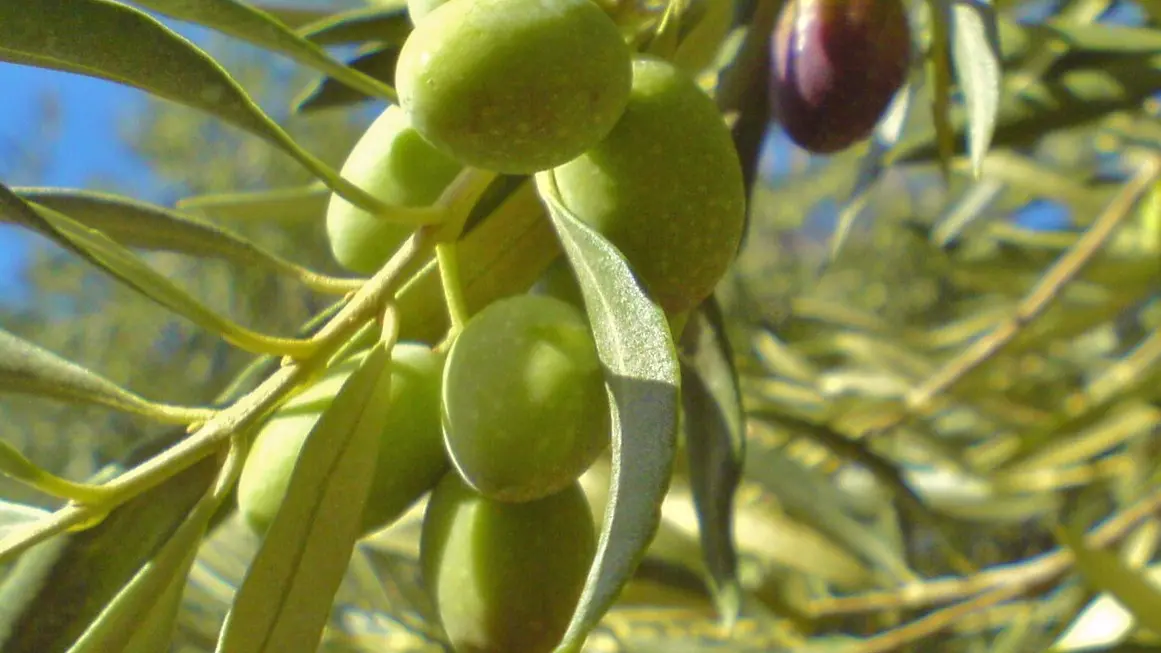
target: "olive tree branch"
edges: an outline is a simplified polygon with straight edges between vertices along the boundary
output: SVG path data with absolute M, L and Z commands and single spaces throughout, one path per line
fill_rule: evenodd
M 310 356 L 302 359 L 285 358 L 282 366 L 256 388 L 206 421 L 189 436 L 165 451 L 103 485 L 110 494 L 99 503 L 89 504 L 69 503 L 49 516 L 0 540 L 0 561 L 4 561 L 57 534 L 98 521 L 115 508 L 190 467 L 215 451 L 231 436 L 253 425 L 275 408 L 292 389 L 306 379 L 368 321 L 375 317 L 417 266 L 434 249 L 441 226 L 434 225 L 419 228 L 400 248 L 386 265 L 360 288 L 346 305 L 314 336 L 307 340 L 315 345 Z
M 981 365 L 1004 349 L 1029 324 L 1047 310 L 1066 285 L 1070 283 L 1100 251 L 1119 226 L 1131 215 L 1132 209 L 1161 173 L 1161 159 L 1149 155 L 1140 165 L 1136 174 L 1126 183 L 1087 230 L 1052 266 L 1041 278 L 1039 282 L 1018 304 L 1012 316 L 995 327 L 988 335 L 977 340 L 944 365 L 921 384 L 910 391 L 905 398 L 905 409 L 887 424 L 875 428 L 872 435 L 888 433 L 905 424 L 918 415 L 927 411 L 938 396 L 945 393 Z

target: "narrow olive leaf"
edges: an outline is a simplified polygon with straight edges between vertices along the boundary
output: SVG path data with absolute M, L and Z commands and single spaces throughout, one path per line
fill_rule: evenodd
M 734 499 L 742 477 L 745 453 L 744 413 L 732 351 L 726 339 L 719 307 L 712 296 L 699 307 L 688 323 L 680 344 L 682 357 L 681 377 L 690 480 L 704 558 L 719 615 L 729 629 L 741 614 L 741 590 L 737 575 L 737 555 L 734 536 Z
M 167 421 L 185 423 L 204 416 L 203 410 L 156 404 L 114 383 L 110 380 L 37 345 L 0 328 L 0 393 L 26 394 L 52 398 L 70 402 L 94 404 Z
M 292 111 L 300 114 L 325 109 L 351 105 L 373 99 L 372 97 L 353 88 L 332 77 L 324 77 L 304 89 L 292 102 Z M 395 44 L 373 45 L 359 54 L 347 63 L 350 67 L 387 83 L 394 83 L 394 74 L 401 46 Z
M 26 485 L 58 498 L 85 503 L 96 503 L 108 497 L 107 491 L 98 486 L 76 483 L 52 474 L 33 463 L 6 441 L 0 439 L 0 473 Z
M 1044 76 L 1032 83 L 1020 94 L 1002 94 L 992 146 L 1018 147 L 1035 142 L 1048 133 L 1083 124 L 1113 112 L 1137 106 L 1153 94 L 1161 83 L 1161 55 L 1133 57 L 1099 56 L 1063 59 Z M 931 129 L 920 128 L 903 140 L 888 158 L 894 164 L 927 160 L 936 156 L 935 135 Z M 966 119 L 961 113 L 953 116 L 955 138 L 961 138 L 966 131 Z
M 952 47 L 950 30 L 951 24 L 949 3 L 944 0 L 926 0 L 931 17 L 929 21 L 931 41 L 928 50 L 927 71 L 931 96 L 932 123 L 935 133 L 934 139 L 941 173 L 945 180 L 950 176 L 950 166 L 955 150 L 955 132 L 951 117 L 952 65 L 949 60 Z
M 228 341 L 244 349 L 257 353 L 290 354 L 296 352 L 302 341 L 272 338 L 250 330 L 216 313 L 196 300 L 148 265 L 130 250 L 117 243 L 101 232 L 87 228 L 63 214 L 46 207 L 34 207 L 0 183 L 0 212 L 6 219 L 41 233 L 63 247 L 73 252 L 140 294 L 202 327 L 219 334 Z
M 330 56 L 323 47 L 304 38 L 286 25 L 260 9 L 236 0 L 135 0 L 137 4 L 169 17 L 202 25 L 274 52 L 282 54 L 302 64 L 316 69 L 340 80 L 350 86 L 370 95 L 394 102 L 396 98 L 394 89 L 347 67 Z
M 1124 642 L 1132 633 L 1135 623 L 1133 616 L 1117 600 L 1107 593 L 1101 593 L 1090 601 L 1061 634 L 1049 649 L 1048 653 L 1068 653 L 1074 651 L 1085 651 L 1104 650 Z M 1157 587 L 1161 587 L 1161 563 L 1148 566 L 1146 573 L 1150 583 Z
M 733 25 L 737 11 L 735 0 L 711 0 L 707 5 L 704 12 L 689 31 L 682 38 L 673 57 L 673 63 L 695 76 L 714 63 Z
M 954 0 L 951 12 L 952 25 L 953 65 L 966 104 L 968 147 L 974 174 L 979 177 L 995 129 L 1001 94 L 1002 68 L 996 12 L 988 0 Z
M 1157 633 L 1161 633 L 1161 588 L 1149 581 L 1146 570 L 1130 568 L 1121 557 L 1112 551 L 1090 548 L 1084 540 L 1083 530 L 1075 527 L 1058 526 L 1055 530 L 1058 538 L 1073 554 L 1077 569 L 1090 587 L 1108 593 L 1120 602 L 1135 617 L 1139 624 Z
M 303 6 L 296 6 L 289 0 L 284 3 L 272 4 L 257 2 L 249 2 L 248 4 L 272 16 L 293 29 L 301 29 L 307 25 L 321 21 L 336 13 L 331 9 Z
M 1128 55 L 1145 55 L 1161 53 L 1161 31 L 1151 27 L 1136 27 L 1103 23 L 1070 23 L 1050 21 L 1042 24 L 1027 25 L 1025 29 L 1033 36 L 1046 40 L 1059 40 L 1064 42 L 1070 50 L 1083 52 Z
M 412 29 L 406 2 L 398 0 L 378 6 L 363 7 L 334 14 L 323 19 L 300 27 L 297 31 L 299 35 L 319 45 L 323 46 L 365 42 L 370 41 L 401 45 Z
M 286 222 L 297 222 L 323 219 L 332 192 L 322 183 L 312 183 L 305 186 L 256 191 L 201 195 L 185 198 L 176 202 L 176 209 L 191 212 L 195 211 L 215 219 L 233 221 Z
M 242 87 L 205 52 L 143 11 L 111 0 L 37 0 L 33 12 L 25 0 L 0 0 L 0 60 L 85 75 L 134 87 L 161 98 L 199 109 L 263 138 L 283 150 L 324 182 L 359 206 L 373 210 L 381 208 L 381 202 L 345 179 L 319 159 L 303 149 L 249 97 Z M 337 71 L 345 68 L 334 62 Z
M 12 531 L 51 515 L 49 511 L 39 508 L 11 502 L 0 499 L 0 539 L 4 538 Z
M 65 653 L 125 585 L 171 536 L 213 483 L 218 471 L 218 460 L 207 458 L 111 511 L 99 524 L 78 532 L 61 535 L 33 547 L 20 557 L 12 571 L 0 585 L 0 649 L 6 653 Z M 124 469 L 122 465 L 114 465 L 102 471 L 93 482 L 106 481 Z M 184 436 L 184 428 L 177 428 L 175 434 Z
M 50 188 L 12 188 L 15 193 L 36 206 L 46 207 L 66 215 L 87 227 L 103 232 L 117 242 L 135 248 L 169 251 L 202 257 L 215 257 L 237 263 L 258 266 L 308 282 L 319 276 L 261 248 L 235 233 L 180 212 L 140 201 L 97 191 Z
M 240 587 L 224 624 L 216 653 L 315 653 L 330 615 L 334 598 L 348 567 L 360 530 L 360 521 L 374 471 L 379 439 L 387 419 L 387 403 L 378 399 L 387 395 L 391 374 L 386 374 L 390 353 L 382 341 L 371 350 L 358 369 L 347 380 L 307 437 L 290 479 L 286 495 Z
M 578 606 L 556 652 L 577 653 L 587 636 L 605 614 L 636 569 L 660 524 L 661 508 L 671 477 L 676 449 L 680 372 L 676 351 L 665 316 L 658 306 L 646 296 L 619 250 L 576 217 L 561 202 L 550 172 L 536 175 L 537 188 L 581 288 L 600 357 L 604 365 L 612 412 L 612 473 L 609 498 L 597 551 Z
M 201 542 L 215 514 L 228 495 L 244 461 L 244 449 L 235 443 L 230 451 L 213 488 L 201 498 L 173 533 L 150 560 L 144 564 L 108 604 L 73 646 L 68 653 L 151 653 L 168 649 L 185 583 Z

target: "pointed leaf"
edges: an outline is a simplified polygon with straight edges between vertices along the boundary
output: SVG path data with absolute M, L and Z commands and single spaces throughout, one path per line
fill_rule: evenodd
M 349 105 L 373 99 L 369 96 L 331 77 L 325 77 L 306 88 L 291 104 L 295 113 L 305 113 L 318 110 Z M 358 55 L 347 64 L 353 68 L 388 83 L 394 83 L 395 68 L 401 48 L 398 44 L 389 44 L 378 46 L 374 46 Z
M 291 0 L 281 0 L 275 3 L 255 2 L 248 3 L 252 6 L 272 16 L 292 28 L 299 29 L 305 26 L 325 19 L 336 12 L 332 9 L 304 6 L 295 6 Z
M 200 24 L 273 52 L 283 54 L 300 63 L 326 73 L 365 93 L 394 102 L 396 98 L 394 89 L 345 66 L 331 57 L 323 47 L 304 38 L 286 25 L 260 9 L 236 0 L 135 0 L 138 4 L 175 19 Z
M 279 273 L 301 279 L 313 276 L 310 272 L 259 247 L 237 234 L 180 212 L 132 199 L 95 191 L 51 188 L 13 188 L 14 192 L 35 205 L 43 206 L 64 214 L 88 227 L 102 232 L 121 244 L 136 248 L 171 251 L 201 257 L 217 257 L 234 262 L 265 267 Z
M 199 212 L 219 220 L 235 220 L 289 222 L 320 220 L 324 217 L 332 192 L 320 182 L 299 187 L 292 187 L 269 190 L 201 195 L 179 200 L 176 204 L 177 209 L 192 212 Z
M 12 571 L 0 586 L 0 649 L 7 653 L 62 653 L 68 649 L 143 565 L 168 539 L 211 486 L 217 473 L 217 460 L 207 458 L 110 512 L 99 524 L 78 532 L 61 535 L 33 547 L 20 557 Z M 98 478 L 103 481 L 120 471 L 120 465 L 105 469 Z M 0 551 L 0 563 L 8 556 L 6 551 Z
M 737 576 L 737 555 L 734 538 L 734 498 L 741 480 L 745 454 L 744 417 L 732 351 L 725 337 L 720 312 L 712 297 L 691 316 L 682 340 L 682 394 L 691 488 L 697 512 L 703 554 L 720 616 L 728 626 L 740 616 L 741 590 Z
M 140 396 L 115 384 L 108 379 L 0 328 L 0 393 L 16 393 L 50 397 L 66 401 L 90 403 L 147 416 L 156 416 L 160 413 L 158 407 Z
M 388 349 L 380 341 L 345 383 L 306 439 L 288 485 L 284 499 L 239 590 L 225 622 L 217 653 L 316 653 L 336 595 L 347 568 L 360 532 L 362 513 L 374 471 L 380 437 L 387 420 L 387 402 L 380 401 L 387 393 L 390 382 Z
M 296 144 L 210 56 L 145 12 L 111 0 L 37 0 L 33 12 L 25 0 L 0 0 L 0 60 L 80 74 L 120 83 L 208 113 L 271 142 L 354 203 L 371 210 L 382 207 L 378 200 L 340 177 L 337 172 Z
M 665 315 L 641 288 L 619 250 L 562 206 L 550 172 L 536 175 L 537 186 L 583 294 L 599 356 L 604 365 L 612 412 L 612 476 L 609 500 L 595 558 L 578 605 L 568 629 L 557 649 L 558 653 L 575 653 L 614 601 L 639 564 L 660 523 L 661 509 L 674 464 L 680 381 L 679 363 Z
M 1056 531 L 1063 544 L 1070 549 L 1075 558 L 1077 568 L 1089 586 L 1110 594 L 1130 612 L 1140 624 L 1156 633 L 1161 633 L 1161 588 L 1149 581 L 1146 570 L 1130 568 L 1122 558 L 1114 552 L 1089 547 L 1085 541 L 1083 532 L 1079 529 L 1060 527 Z
M 127 286 L 160 305 L 221 336 L 230 342 L 254 352 L 286 354 L 296 341 L 272 339 L 245 328 L 209 309 L 150 267 L 131 251 L 112 240 L 102 233 L 87 228 L 65 215 L 44 207 L 33 207 L 0 183 L 0 212 L 6 219 L 36 231 L 83 258 Z
M 955 0 L 952 7 L 952 23 L 953 61 L 957 79 L 962 90 L 967 110 L 967 127 L 969 148 L 974 174 L 979 177 L 995 128 L 1001 95 L 1002 67 L 996 13 L 989 0 Z
M 139 569 L 133 577 L 109 603 L 76 643 L 69 649 L 69 653 L 151 653 L 168 648 L 186 580 L 202 540 L 215 514 L 228 495 L 244 461 L 244 451 L 236 447 L 231 450 L 214 487 L 202 497 L 155 555 Z
M 390 3 L 384 3 L 380 6 L 364 7 L 338 13 L 299 28 L 298 33 L 302 36 L 319 45 L 334 45 L 370 41 L 401 45 L 413 28 L 407 10 L 407 3 L 399 0 Z

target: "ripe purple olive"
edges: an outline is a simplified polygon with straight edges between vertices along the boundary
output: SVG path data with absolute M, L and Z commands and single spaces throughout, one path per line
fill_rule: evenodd
M 910 27 L 902 0 L 790 0 L 783 7 L 771 43 L 771 103 L 774 114 L 792 140 L 801 147 L 814 153 L 827 154 L 846 149 L 856 142 L 868 138 L 907 76 L 911 53 Z

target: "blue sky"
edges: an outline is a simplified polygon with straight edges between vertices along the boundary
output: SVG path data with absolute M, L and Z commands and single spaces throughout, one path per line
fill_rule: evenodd
M 149 170 L 129 154 L 116 137 L 115 124 L 119 112 L 130 111 L 141 101 L 139 93 L 127 88 L 89 78 L 0 62 L 0 88 L 5 89 L 5 101 L 0 103 L 0 169 L 10 181 L 13 147 L 36 148 L 27 136 L 38 126 L 39 95 L 54 90 L 59 100 L 60 122 L 55 146 L 46 156 L 44 176 L 36 180 L 11 178 L 14 183 L 59 186 L 82 186 L 97 171 L 139 183 L 143 187 L 149 185 Z M 17 228 L 0 225 L 0 293 L 10 297 L 14 292 L 19 293 L 19 271 L 25 260 L 25 252 L 30 238 Z

